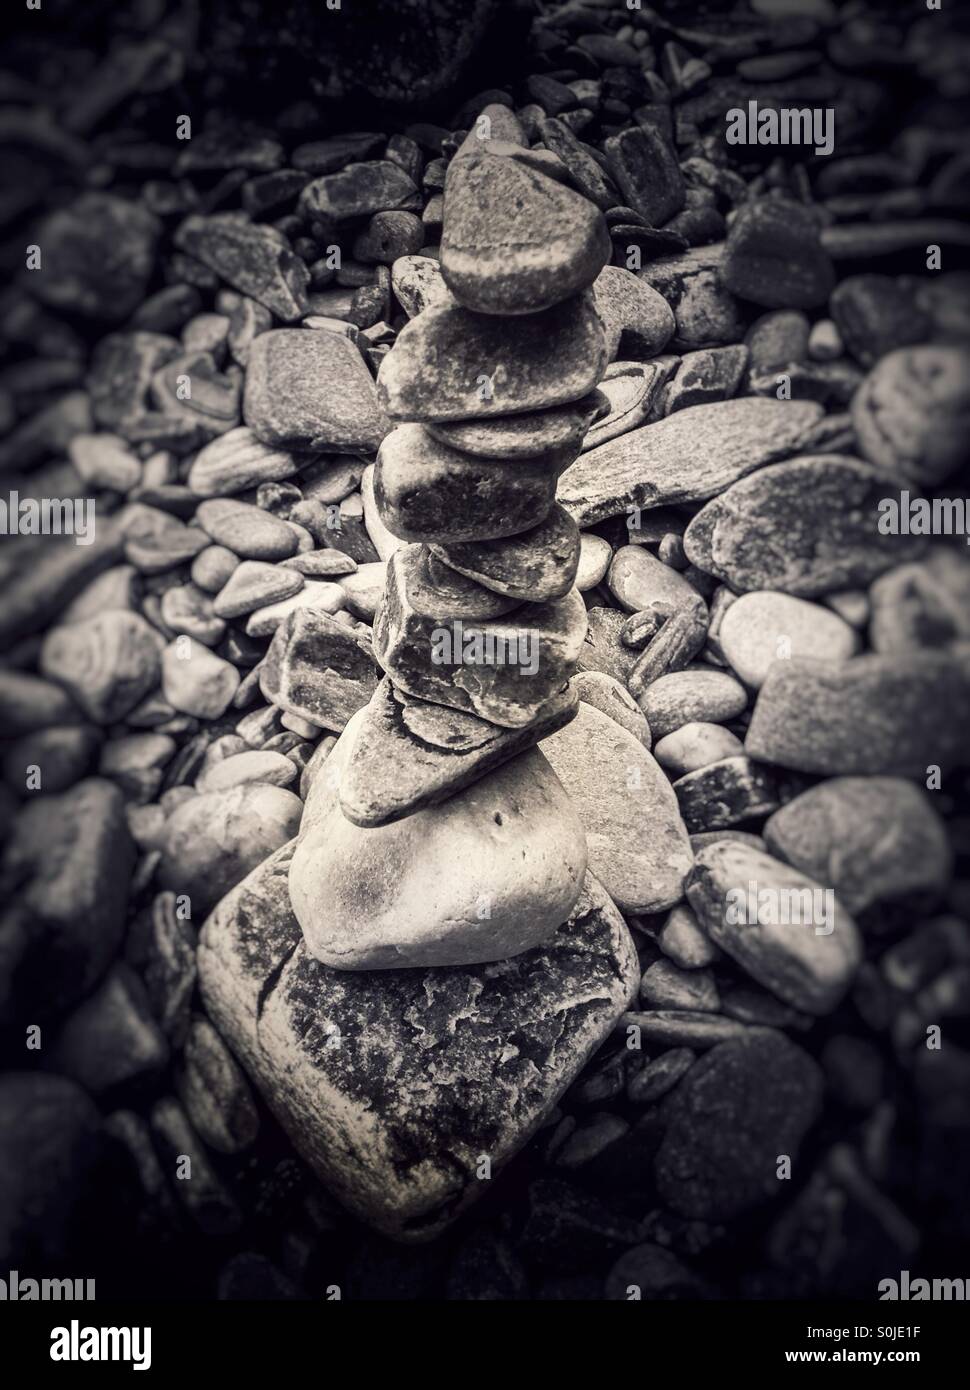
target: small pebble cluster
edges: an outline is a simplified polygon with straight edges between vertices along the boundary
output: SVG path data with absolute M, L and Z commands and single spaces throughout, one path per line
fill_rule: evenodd
M 98 1279 L 98 1293 L 244 1297 L 591 1298 L 871 1297 L 898 1270 L 953 1275 L 969 1230 L 961 1172 L 970 1148 L 970 902 L 966 853 L 970 574 L 964 537 L 878 524 L 886 499 L 961 497 L 970 411 L 970 296 L 964 132 L 966 45 L 951 16 L 818 0 L 753 0 L 688 16 L 669 4 L 476 5 L 462 29 L 452 0 L 409 4 L 441 42 L 350 44 L 338 75 L 312 65 L 321 33 L 305 34 L 306 84 L 282 81 L 284 28 L 241 0 L 198 54 L 188 4 L 137 6 L 99 54 L 52 30 L 42 65 L 31 38 L 0 64 L 0 135 L 19 175 L 0 201 L 18 276 L 0 298 L 0 466 L 21 509 L 60 498 L 90 535 L 9 534 L 0 553 L 0 810 L 6 841 L 0 859 L 0 1265 L 37 1276 L 63 1267 Z M 726 113 L 754 102 L 834 112 L 833 154 L 726 144 Z M 452 87 L 447 125 L 427 119 L 492 16 L 502 37 L 486 91 Z M 265 48 L 267 80 L 239 90 L 231 77 Z M 811 921 L 784 921 L 780 901 L 811 903 Z M 351 130 L 334 97 L 369 101 Z

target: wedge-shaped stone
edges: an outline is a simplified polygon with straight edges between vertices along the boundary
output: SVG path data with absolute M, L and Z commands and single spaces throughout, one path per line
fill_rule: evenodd
M 601 210 L 574 190 L 515 158 L 491 153 L 485 141 L 480 150 L 453 160 L 448 168 L 444 197 L 444 230 L 441 242 L 441 270 L 448 287 L 463 306 L 483 314 L 518 315 L 547 309 L 590 285 L 611 256 L 611 242 Z
M 541 947 L 498 965 L 361 973 L 331 971 L 308 955 L 288 900 L 287 881 L 292 844 L 271 857 L 219 905 L 204 928 L 199 954 L 200 979 L 207 1010 L 311 1168 L 340 1200 L 366 1222 L 400 1241 L 430 1240 L 494 1184 L 479 1181 L 475 1171 L 482 1152 L 491 1158 L 493 1175 L 521 1148 L 612 1028 L 637 988 L 639 971 L 628 928 L 591 875 L 570 920 Z
M 360 828 L 343 816 L 339 790 L 347 760 L 365 715 L 362 710 L 353 719 L 310 786 L 290 877 L 291 900 L 311 954 L 336 970 L 375 970 L 474 963 L 508 958 L 541 943 L 568 918 L 579 894 L 587 864 L 586 841 L 577 813 L 547 761 L 534 749 L 527 750 L 443 803 L 384 826 Z
M 576 714 L 578 699 L 568 687 L 537 722 L 516 730 L 501 729 L 475 716 L 395 692 L 388 678 L 383 680 L 367 706 L 341 779 L 340 800 L 343 814 L 357 826 L 382 826 L 445 800 L 566 724 Z
M 464 621 L 448 612 L 436 614 L 422 610 L 426 595 L 412 549 L 397 551 L 389 562 L 385 593 L 374 623 L 375 655 L 397 686 L 414 696 L 472 713 L 503 727 L 520 728 L 547 713 L 548 703 L 560 694 L 582 650 L 587 628 L 585 605 L 576 590 L 551 603 L 522 605 L 506 617 L 485 621 Z
M 276 630 L 260 670 L 260 688 L 266 699 L 288 713 L 307 720 L 321 727 L 340 732 L 355 712 L 367 704 L 381 677 L 369 642 L 319 609 L 301 609 L 292 613 Z
M 553 506 L 559 473 L 576 452 L 559 451 L 528 460 L 507 461 L 474 457 L 454 450 L 436 440 L 419 424 L 405 424 L 392 431 L 381 446 L 374 476 L 374 494 L 381 520 L 394 535 L 409 541 L 472 541 L 517 534 L 540 523 Z
M 500 539 L 450 544 L 431 544 L 431 550 L 456 571 L 499 593 L 521 601 L 544 602 L 563 597 L 572 588 L 579 566 L 581 543 L 579 528 L 563 508 L 555 505 L 543 522 L 531 529 L 514 536 Z
M 625 433 L 581 455 L 562 476 L 558 498 L 583 528 L 620 513 L 632 506 L 644 508 L 705 499 L 717 494 L 747 474 L 797 452 L 801 441 L 823 413 L 818 403 L 748 397 L 688 407 L 670 417 Z
M 526 459 L 555 450 L 571 450 L 574 455 L 578 452 L 592 423 L 606 415 L 610 408 L 609 398 L 598 389 L 581 399 L 566 405 L 545 410 L 483 420 L 444 422 L 429 422 L 427 431 L 444 444 L 465 453 L 496 459 Z
M 431 307 L 403 327 L 391 352 L 385 358 L 378 375 L 378 389 L 384 406 L 391 419 L 429 421 L 484 419 L 553 407 L 580 399 L 596 387 L 607 363 L 605 334 L 590 290 L 548 310 L 510 320 L 472 313 L 457 306 Z

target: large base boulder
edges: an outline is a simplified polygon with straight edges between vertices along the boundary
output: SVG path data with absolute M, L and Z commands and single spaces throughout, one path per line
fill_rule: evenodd
M 511 959 L 478 966 L 360 973 L 332 971 L 309 957 L 289 901 L 287 880 L 295 842 L 276 852 L 219 904 L 203 928 L 198 958 L 202 993 L 210 1015 L 311 1167 L 340 1200 L 366 1222 L 398 1240 L 417 1241 L 434 1238 L 469 1204 L 490 1190 L 490 1181 L 527 1141 L 629 1004 L 639 982 L 636 952 L 621 916 L 592 875 L 569 921 L 543 946 Z

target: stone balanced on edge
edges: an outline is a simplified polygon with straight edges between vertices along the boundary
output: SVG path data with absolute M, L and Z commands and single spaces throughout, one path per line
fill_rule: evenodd
M 481 1172 L 494 1173 L 521 1147 L 614 1024 L 637 988 L 637 957 L 621 915 L 587 868 L 586 840 L 576 809 L 536 744 L 575 716 L 578 701 L 568 685 L 588 629 L 585 606 L 574 586 L 580 551 L 579 528 L 555 500 L 558 475 L 579 456 L 585 433 L 605 405 L 596 389 L 609 357 L 591 286 L 610 255 L 602 211 L 562 181 L 559 160 L 529 148 L 511 111 L 489 107 L 448 166 L 440 266 L 446 288 L 403 329 L 378 378 L 384 408 L 397 425 L 381 446 L 374 479 L 375 500 L 385 527 L 402 542 L 388 560 L 386 589 L 374 625 L 375 653 L 386 673 L 369 704 L 352 717 L 310 789 L 299 834 L 220 903 L 204 931 L 199 964 L 207 1004 L 307 1160 L 338 1197 L 381 1230 L 402 1239 L 429 1239 L 486 1188 Z M 552 356 L 562 367 L 554 376 L 538 368 Z

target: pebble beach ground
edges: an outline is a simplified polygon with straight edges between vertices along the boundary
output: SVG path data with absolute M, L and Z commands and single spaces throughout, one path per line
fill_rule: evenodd
M 261 7 L 159 3 L 96 12 L 85 40 L 55 4 L 47 33 L 25 24 L 0 59 L 3 250 L 16 269 L 1 297 L 0 608 L 0 1267 L 97 1277 L 104 1296 L 468 1300 L 866 1298 L 899 1270 L 965 1275 L 970 1108 L 970 882 L 967 875 L 970 577 L 965 516 L 970 405 L 970 155 L 965 134 L 970 36 L 948 12 L 812 0 L 684 6 L 583 2 L 417 6 L 435 60 L 399 35 L 342 38 L 328 64 L 325 14 L 305 11 L 304 86 L 286 80 L 295 56 Z M 793 142 L 757 113 L 815 112 Z

